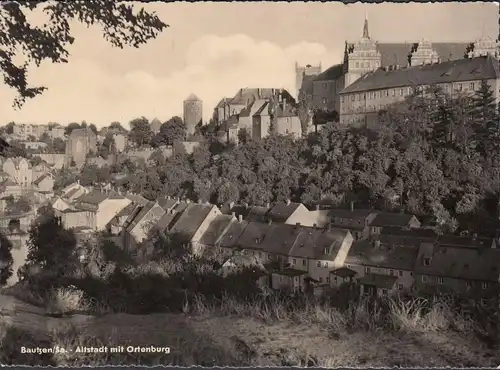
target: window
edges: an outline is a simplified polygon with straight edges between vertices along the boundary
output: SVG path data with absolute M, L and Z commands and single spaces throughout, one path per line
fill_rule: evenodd
M 403 96 L 404 94 L 404 90 L 402 87 L 400 90 L 400 96 Z
M 359 62 L 355 62 L 355 68 L 359 68 Z
M 322 85 L 324 90 L 325 88 L 325 91 L 328 87 L 328 84 L 326 83 L 323 83 Z
M 392 91 L 392 96 L 394 97 L 396 94 L 396 92 L 394 88 Z
M 323 98 L 322 101 L 323 104 L 327 104 L 327 98 Z
M 292 264 L 295 265 L 296 263 L 296 259 L 294 259 L 296 258 L 292 259 Z
M 383 289 L 382 292 L 383 295 L 387 295 L 388 292 L 387 289 Z
M 401 290 L 399 291 L 403 290 L 403 284 L 398 284 L 398 290 Z
M 425 283 L 427 282 L 427 276 L 426 275 L 422 275 L 422 282 Z
M 471 288 L 471 283 L 468 281 L 466 281 L 466 287 L 467 289 Z
M 385 90 L 385 96 L 388 97 L 389 95 L 389 90 Z
M 270 254 L 268 254 L 268 260 L 272 260 L 272 255 Z
M 371 268 L 369 267 L 365 267 L 365 272 L 366 274 L 370 274 L 371 272 Z
M 316 263 L 317 267 L 321 267 L 321 262 L 319 261 L 317 261 L 317 265 Z
M 360 101 L 360 95 L 358 94 L 356 94 L 356 100 L 359 101 Z
M 340 98 L 342 104 L 343 102 L 344 104 L 344 96 L 341 96 L 341 100 Z
M 402 277 L 403 277 L 403 271 L 401 270 L 399 270 L 399 276 Z
M 353 93 L 351 96 L 351 101 L 355 101 L 355 96 Z
M 410 276 L 414 277 L 413 276 L 413 273 L 414 272 L 410 271 Z
M 321 284 L 323 280 L 322 277 L 319 277 L 319 281 Z
M 462 85 L 460 82 L 457 86 L 457 90 L 460 91 L 462 91 Z
M 329 283 L 330 281 L 330 277 L 328 277 L 330 276 L 326 277 L 326 282 Z
M 430 258 L 424 258 L 423 261 L 424 266 L 429 266 L 430 264 Z
M 443 284 L 444 283 L 444 279 L 442 277 L 438 277 L 438 284 Z
M 470 83 L 469 89 L 470 88 L 471 90 L 475 90 L 475 85 L 474 82 Z
M 328 262 L 324 262 L 324 268 L 328 268 Z
M 391 269 L 389 272 L 390 277 L 391 276 L 395 276 L 394 270 Z
M 351 268 L 351 265 L 347 264 L 346 266 L 347 268 Z
M 259 257 L 262 257 L 262 252 L 259 251 L 258 254 Z
M 304 258 L 302 261 L 302 265 L 305 266 L 306 266 L 306 261 Z
M 483 290 L 488 288 L 488 283 L 487 282 L 483 282 L 482 284 L 482 288 Z

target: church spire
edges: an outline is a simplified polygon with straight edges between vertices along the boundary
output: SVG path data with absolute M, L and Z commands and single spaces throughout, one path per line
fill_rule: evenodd
M 367 13 L 366 12 L 365 17 L 363 32 L 363 38 L 369 39 L 370 38 L 369 36 L 368 19 Z

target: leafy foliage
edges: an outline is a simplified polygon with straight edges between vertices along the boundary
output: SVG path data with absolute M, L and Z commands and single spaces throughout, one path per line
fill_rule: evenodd
M 13 88 L 19 93 L 14 102 L 15 107 L 20 107 L 28 99 L 43 93 L 46 87 L 42 86 L 30 86 L 27 79 L 28 67 L 32 64 L 39 66 L 43 60 L 49 60 L 54 63 L 67 63 L 69 55 L 68 46 L 74 42 L 74 38 L 71 34 L 70 21 L 76 20 L 89 26 L 93 25 L 102 27 L 104 38 L 114 46 L 122 48 L 126 46 L 138 47 L 154 38 L 167 27 L 154 13 L 149 13 L 141 9 L 137 13 L 132 5 L 118 2 L 102 0 L 55 2 L 27 1 L 12 1 L 2 2 L 0 9 L 0 38 L 2 42 L 0 49 L 0 70 L 7 85 Z M 42 10 L 46 16 L 45 23 L 41 26 L 36 26 L 30 23 L 29 14 L 36 10 Z M 26 62 L 20 65 L 16 61 L 22 53 Z
M 11 250 L 12 250 L 12 245 L 5 235 L 0 234 L 0 286 L 4 286 L 13 273 L 13 258 Z
M 155 135 L 152 139 L 152 145 L 155 146 L 168 145 L 172 145 L 174 141 L 181 140 L 185 140 L 187 133 L 187 128 L 181 117 L 175 116 L 170 119 L 161 125 L 159 133 Z

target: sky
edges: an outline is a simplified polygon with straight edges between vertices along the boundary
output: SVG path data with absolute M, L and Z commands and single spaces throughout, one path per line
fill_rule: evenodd
M 371 38 L 381 42 L 416 42 L 423 38 L 436 42 L 472 42 L 484 36 L 496 38 L 498 34 L 498 11 L 493 3 L 403 3 L 363 4 L 283 2 L 225 3 L 166 3 L 157 2 L 136 5 L 157 13 L 161 20 L 170 25 L 155 39 L 138 49 L 129 48 L 123 49 L 114 48 L 103 39 L 99 28 L 88 28 L 77 23 L 72 24 L 72 34 L 76 40 L 69 50 L 71 55 L 67 64 L 44 63 L 39 67 L 30 69 L 29 83 L 44 85 L 49 89 L 42 95 L 30 100 L 19 110 L 12 108 L 14 90 L 0 84 L 0 125 L 8 122 L 44 124 L 50 122 L 67 123 L 84 121 L 103 127 L 116 120 L 125 124 L 137 117 L 157 118 L 164 121 L 175 115 L 182 116 L 182 102 L 192 92 L 203 101 L 204 119 L 209 119 L 217 102 L 224 97 L 234 96 L 241 87 L 284 88 L 295 94 L 295 60 L 304 65 L 322 63 L 323 69 L 342 60 L 345 41 L 355 42 L 361 37 L 364 19 L 368 16 Z M 37 22 L 43 21 L 36 13 L 30 16 Z

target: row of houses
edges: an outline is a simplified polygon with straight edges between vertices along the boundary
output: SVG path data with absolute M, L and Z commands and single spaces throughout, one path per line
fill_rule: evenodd
M 309 210 L 301 203 L 283 202 L 270 207 L 254 207 L 243 205 L 230 205 L 220 208 L 215 205 L 168 198 L 149 201 L 137 194 L 120 194 L 111 190 L 87 190 L 76 185 L 57 201 L 65 201 L 68 207 L 62 211 L 62 203 L 53 205 L 57 209 L 66 228 L 74 228 L 81 232 L 85 230 L 108 231 L 116 243 L 140 261 L 147 261 L 155 251 L 150 243 L 152 231 L 180 235 L 183 244 L 189 245 L 195 254 L 210 254 L 225 251 L 237 259 L 250 261 L 256 266 L 265 266 L 264 281 L 276 289 L 287 289 L 297 292 L 313 287 L 317 291 L 355 281 L 360 284 L 363 293 L 380 295 L 400 292 L 449 291 L 485 298 L 498 288 L 500 269 L 500 254 L 496 240 L 487 238 L 439 235 L 430 229 L 422 228 L 417 218 L 412 215 L 353 209 Z

